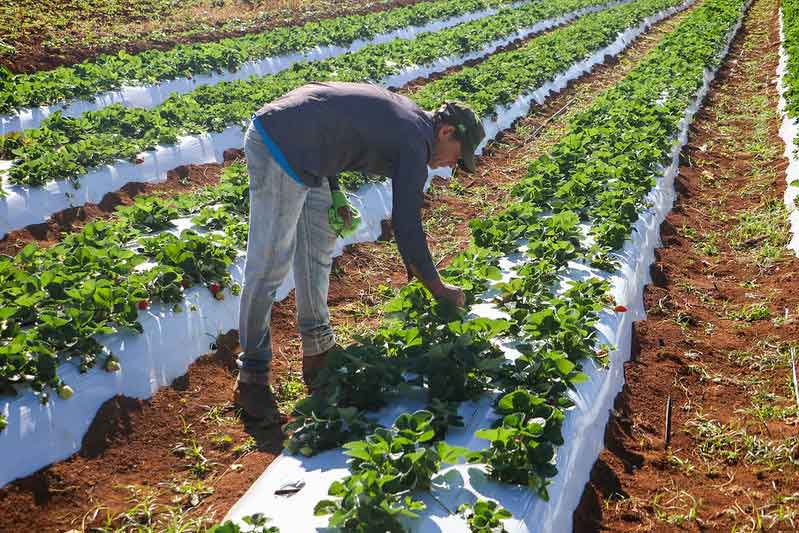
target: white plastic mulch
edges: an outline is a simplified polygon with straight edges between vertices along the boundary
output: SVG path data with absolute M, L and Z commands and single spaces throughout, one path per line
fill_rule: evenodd
M 789 214 L 792 237 L 788 246 L 795 254 L 799 255 L 799 206 L 797 206 L 797 198 L 799 198 L 799 187 L 791 185 L 792 181 L 799 180 L 799 153 L 797 153 L 797 131 L 799 131 L 799 121 L 788 116 L 785 109 L 787 104 L 784 95 L 787 89 L 784 81 L 787 65 L 787 53 L 784 47 L 784 26 L 782 9 L 780 12 L 780 38 L 779 61 L 777 69 L 778 85 L 780 96 L 778 107 L 779 111 L 782 116 L 782 121 L 779 133 L 785 144 L 785 150 L 784 154 L 789 163 L 786 172 L 786 178 L 787 184 L 784 196 L 784 202 Z

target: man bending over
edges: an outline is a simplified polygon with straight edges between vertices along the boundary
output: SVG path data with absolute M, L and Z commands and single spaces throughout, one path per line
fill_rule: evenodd
M 250 179 L 250 220 L 244 283 L 240 306 L 239 340 L 243 350 L 235 400 L 249 416 L 261 419 L 276 416 L 275 402 L 268 384 L 271 356 L 270 315 L 276 291 L 293 266 L 298 324 L 302 340 L 304 380 L 309 386 L 325 363 L 325 355 L 336 343 L 327 305 L 330 272 L 336 235 L 327 218 L 332 201 L 331 190 L 338 190 L 337 175 L 346 170 L 391 177 L 392 186 L 392 222 L 397 245 L 409 274 L 416 276 L 436 298 L 462 307 L 465 295 L 459 288 L 443 283 L 433 263 L 422 226 L 420 209 L 429 168 L 452 167 L 459 163 L 469 172 L 475 169 L 474 151 L 485 136 L 481 123 L 469 108 L 457 102 L 447 102 L 433 114 L 421 109 L 409 99 L 372 84 L 328 82 L 314 83 L 299 88 L 258 110 L 245 136 L 245 151 Z M 352 223 L 346 206 L 339 211 L 346 224 Z

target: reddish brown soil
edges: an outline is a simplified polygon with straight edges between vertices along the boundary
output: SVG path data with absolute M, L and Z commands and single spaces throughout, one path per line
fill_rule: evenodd
M 215 492 L 202 498 L 196 507 L 180 501 L 188 516 L 222 516 L 249 487 L 280 450 L 283 436 L 277 428 L 262 428 L 233 419 L 218 424 L 207 416 L 210 407 L 221 408 L 229 418 L 234 415 L 231 405 L 235 374 L 232 370 L 232 354 L 237 350 L 235 331 L 218 341 L 220 348 L 199 359 L 183 377 L 145 402 L 118 397 L 106 403 L 96 418 L 80 453 L 0 490 L 0 532 L 35 531 L 39 532 L 60 531 L 96 524 L 108 514 L 112 516 L 131 506 L 128 485 L 145 486 L 158 491 L 158 502 L 168 504 L 175 495 L 168 485 L 195 479 L 173 448 L 194 438 L 202 446 L 207 460 L 218 463 L 204 480 Z M 626 74 L 647 51 L 675 24 L 680 17 L 662 23 L 635 44 L 617 61 L 603 65 L 551 98 L 545 107 L 534 110 L 488 147 L 475 175 L 457 177 L 465 192 L 459 193 L 437 178 L 426 199 L 424 213 L 429 241 L 435 260 L 445 262 L 450 254 L 462 248 L 469 239 L 468 221 L 506 205 L 508 187 L 526 174 L 527 163 L 554 143 L 565 126 L 568 114 L 588 104 L 593 97 Z M 394 244 L 368 243 L 351 246 L 334 263 L 329 300 L 333 322 L 339 334 L 348 329 L 373 327 L 381 317 L 367 310 L 378 308 L 384 300 L 378 285 L 402 286 L 407 278 Z M 290 373 L 296 376 L 302 366 L 291 295 L 273 309 L 273 389 L 280 390 Z M 251 436 L 255 439 L 256 447 L 238 458 L 231 450 Z M 225 447 L 215 444 L 214 435 L 228 434 L 233 442 Z
M 188 32 L 192 29 L 191 16 L 187 14 L 183 23 L 175 23 L 165 31 L 156 22 L 150 21 L 148 27 L 152 27 L 153 35 L 145 34 L 126 40 L 119 36 L 107 44 L 88 46 L 82 41 L 62 46 L 55 52 L 44 45 L 43 41 L 54 36 L 46 31 L 41 32 L 29 31 L 24 40 L 6 43 L 16 48 L 16 53 L 10 57 L 0 57 L 0 63 L 15 73 L 28 73 L 55 68 L 59 66 L 76 64 L 86 60 L 91 60 L 103 54 L 115 54 L 123 50 L 132 54 L 152 49 L 167 50 L 178 44 L 188 44 L 204 42 L 214 42 L 224 38 L 237 37 L 247 34 L 264 32 L 277 27 L 296 26 L 315 20 L 383 11 L 397 7 L 414 4 L 425 0 L 395 0 L 386 4 L 360 0 L 340 0 L 324 11 L 312 9 L 295 9 L 287 16 L 262 17 L 258 22 L 242 31 L 224 30 L 223 25 L 229 20 L 221 17 L 204 21 L 213 24 L 215 29 L 197 34 L 182 34 L 177 32 Z M 123 13 L 110 20 L 98 20 L 93 32 L 103 34 L 109 24 L 117 25 L 143 23 L 148 21 L 135 18 L 125 19 Z M 260 12 L 269 7 L 255 3 L 253 8 L 229 12 L 231 18 L 245 19 L 257 17 Z M 88 26 L 76 25 L 70 31 L 83 32 L 90 30 Z M 73 9 L 74 1 L 62 0 Z
M 783 144 L 778 136 L 777 93 L 773 80 L 778 57 L 778 1 L 757 0 L 750 10 L 728 58 L 690 132 L 676 184 L 679 198 L 660 230 L 664 247 L 658 250 L 652 270 L 653 283 L 645 291 L 646 320 L 635 324 L 632 361 L 625 365 L 626 385 L 617 398 L 605 436 L 606 448 L 596 462 L 574 518 L 576 531 L 761 531 L 795 531 L 799 482 L 799 451 L 795 439 L 799 433 L 787 357 L 775 355 L 799 338 L 799 260 L 786 250 L 774 264 L 757 266 L 752 255 L 766 240 L 759 236 L 735 245 L 739 214 L 773 201 L 781 205 L 785 184 Z M 760 302 L 768 306 L 771 318 L 749 321 L 730 316 L 735 311 Z M 744 443 L 743 434 L 787 451 L 778 459 L 764 462 L 765 451 Z M 667 450 L 664 443 L 665 405 L 669 395 L 673 401 L 671 443 Z M 707 420 L 721 424 L 726 440 L 698 432 Z M 750 409 L 756 405 L 786 409 L 785 415 L 756 417 Z M 785 213 L 765 223 L 787 235 Z M 718 254 L 702 246 L 715 236 Z M 758 401 L 758 394 L 776 394 L 770 399 Z M 707 451 L 712 443 L 719 443 L 719 449 Z M 722 453 L 736 454 L 724 460 Z

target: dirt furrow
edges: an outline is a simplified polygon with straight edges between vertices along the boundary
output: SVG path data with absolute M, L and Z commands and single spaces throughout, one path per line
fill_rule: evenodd
M 283 436 L 278 428 L 263 428 L 242 424 L 231 407 L 235 375 L 232 365 L 236 344 L 235 331 L 219 340 L 219 348 L 195 362 L 184 377 L 145 402 L 121 398 L 106 402 L 79 454 L 0 490 L 0 531 L 60 531 L 87 526 L 99 527 L 108 519 L 118 526 L 138 521 L 163 526 L 174 512 L 184 521 L 221 518 L 281 450 Z M 490 214 L 508 204 L 510 186 L 525 175 L 529 162 L 555 143 L 563 133 L 570 116 L 589 105 L 595 96 L 629 72 L 651 48 L 685 16 L 685 12 L 658 24 L 620 55 L 567 87 L 542 107 L 534 109 L 488 147 L 474 175 L 458 175 L 449 181 L 435 179 L 425 204 L 424 219 L 435 260 L 445 263 L 447 257 L 462 249 L 469 239 L 468 220 Z M 361 331 L 373 328 L 381 318 L 379 309 L 394 290 L 405 284 L 405 271 L 394 244 L 379 242 L 350 246 L 334 265 L 329 299 L 332 320 L 342 343 Z M 293 296 L 277 304 L 273 312 L 273 387 L 286 409 L 305 392 L 298 375 L 301 367 L 299 340 L 293 315 Z M 149 518 L 142 514 L 145 506 L 152 510 Z M 202 461 L 195 452 L 201 446 Z
M 797 531 L 799 515 L 799 410 L 791 377 L 793 353 L 799 355 L 799 261 L 786 247 L 789 231 L 783 200 L 785 162 L 779 128 L 775 71 L 778 59 L 778 0 L 755 0 L 725 63 L 690 131 L 676 182 L 678 200 L 661 228 L 662 246 L 651 269 L 653 282 L 645 291 L 646 320 L 635 323 L 632 360 L 625 365 L 626 385 L 617 399 L 605 436 L 606 447 L 595 464 L 575 517 L 575 531 Z M 664 433 L 667 399 L 672 402 L 670 435 Z

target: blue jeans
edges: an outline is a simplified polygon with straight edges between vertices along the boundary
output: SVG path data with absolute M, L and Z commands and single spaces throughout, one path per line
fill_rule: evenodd
M 245 135 L 245 151 L 250 182 L 249 186 L 250 202 L 249 232 L 243 289 L 241 296 L 239 329 L 240 343 L 244 351 L 240 359 L 242 369 L 252 373 L 268 373 L 272 352 L 270 326 L 271 310 L 277 290 L 292 266 L 294 273 L 297 319 L 302 340 L 303 357 L 321 354 L 335 345 L 335 336 L 330 324 L 327 303 L 329 279 L 336 236 L 329 226 L 327 212 L 332 203 L 330 189 L 324 185 L 312 188 L 293 180 L 274 159 L 258 132 L 250 125 Z

